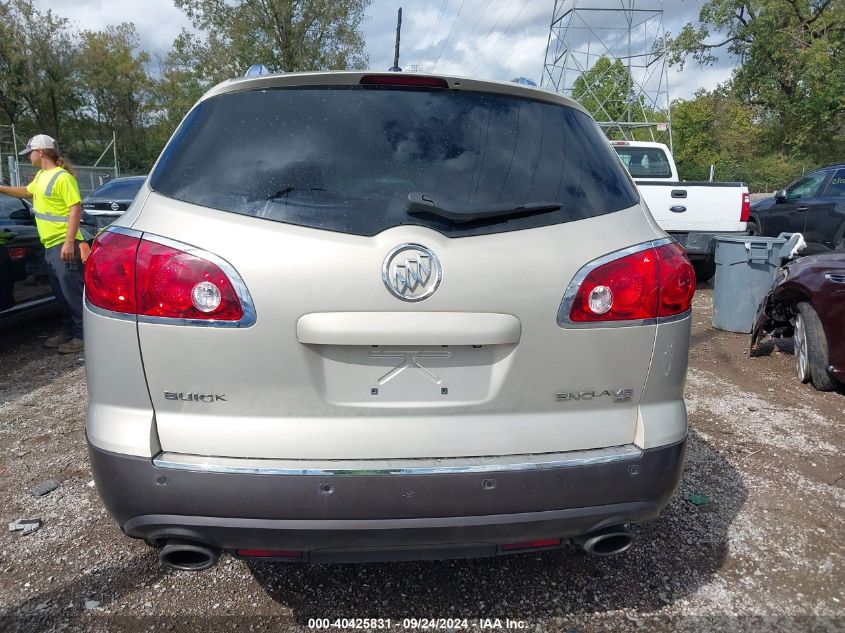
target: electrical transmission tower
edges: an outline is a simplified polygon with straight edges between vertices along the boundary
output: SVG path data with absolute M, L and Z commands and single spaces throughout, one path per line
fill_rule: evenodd
M 663 1 L 657 0 L 555 0 L 544 64 L 541 85 L 582 102 L 610 137 L 631 140 L 651 140 L 672 145 L 668 87 L 668 67 L 663 47 L 665 32 L 663 18 Z M 601 60 L 601 66 L 593 68 Z

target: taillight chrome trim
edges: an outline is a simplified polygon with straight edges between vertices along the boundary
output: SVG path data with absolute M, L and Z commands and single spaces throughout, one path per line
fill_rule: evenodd
M 681 320 L 691 315 L 691 308 L 682 313 L 669 316 L 644 319 L 588 322 L 584 323 L 571 321 L 570 316 L 574 301 L 583 282 L 592 271 L 603 265 L 629 255 L 675 242 L 674 238 L 668 237 L 642 243 L 609 253 L 588 263 L 577 272 L 568 286 L 558 311 L 557 323 L 561 328 L 570 329 L 586 329 L 651 325 Z
M 250 294 L 242 278 L 231 264 L 217 255 L 191 245 L 157 235 L 123 227 L 109 226 L 103 232 L 112 232 L 173 248 L 206 260 L 216 265 L 225 273 L 232 285 L 241 304 L 243 315 L 239 321 L 222 321 L 151 316 L 115 312 L 95 306 L 85 297 L 85 306 L 93 313 L 111 318 L 134 321 L 141 323 L 201 327 L 228 328 L 249 328 L 257 322 L 257 314 Z

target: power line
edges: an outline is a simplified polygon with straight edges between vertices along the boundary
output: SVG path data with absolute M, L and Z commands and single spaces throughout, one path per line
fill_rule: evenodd
M 496 21 L 493 26 L 482 41 L 481 45 L 478 48 L 479 52 L 484 48 L 488 40 L 498 25 L 505 13 L 510 7 L 514 0 L 509 0 L 508 4 L 505 6 L 498 16 Z
M 525 0 L 523 4 L 519 10 L 514 16 L 502 34 L 498 37 L 496 41 L 497 41 L 506 35 L 510 28 L 516 20 L 526 7 L 529 1 L 530 0 Z M 471 71 L 471 74 L 475 72 L 475 70 L 486 57 L 492 49 L 492 46 L 489 51 L 481 56 L 476 64 Z
M 482 19 L 486 13 L 488 8 L 491 6 L 491 2 L 485 2 L 484 7 L 475 23 L 468 34 L 463 38 L 468 40 L 474 32 Z
M 449 0 L 444 0 L 441 6 L 440 12 L 433 31 L 430 37 L 429 41 L 421 66 L 423 66 L 427 60 L 429 52 L 434 41 L 435 36 L 440 24 L 447 4 Z
M 457 21 L 461 13 L 465 0 L 462 0 L 457 13 L 453 21 L 449 31 L 440 50 L 440 51 L 432 69 L 433 72 L 436 68 L 443 53 Z

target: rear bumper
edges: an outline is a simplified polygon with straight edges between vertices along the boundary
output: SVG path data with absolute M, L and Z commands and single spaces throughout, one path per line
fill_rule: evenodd
M 715 251 L 715 238 L 720 235 L 741 236 L 746 235 L 746 232 L 733 232 L 729 231 L 715 232 L 700 232 L 696 231 L 688 232 L 669 231 L 670 236 L 677 240 L 685 249 L 688 256 L 692 259 L 701 259 L 712 257 Z
M 501 544 L 580 535 L 610 525 L 647 521 L 656 517 L 669 500 L 681 477 L 686 441 L 646 451 L 630 450 L 620 458 L 592 463 L 585 459 L 572 466 L 416 474 L 364 474 L 360 471 L 298 474 L 265 474 L 254 472 L 216 472 L 159 467 L 150 459 L 111 453 L 88 444 L 96 486 L 107 508 L 128 536 L 150 540 L 178 537 L 220 547 L 303 551 L 302 560 L 321 561 L 384 560 L 489 556 L 502 553 Z

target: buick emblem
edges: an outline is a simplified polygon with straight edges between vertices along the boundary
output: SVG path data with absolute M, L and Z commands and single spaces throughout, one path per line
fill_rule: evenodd
M 418 244 L 403 244 L 393 249 L 386 257 L 383 264 L 382 275 L 385 285 L 392 294 L 403 301 L 414 302 L 421 301 L 435 292 L 439 285 L 442 277 L 442 270 L 438 258 L 427 248 Z
M 111 210 L 116 211 L 120 208 L 118 203 L 114 202 L 112 202 L 110 206 L 111 208 Z

